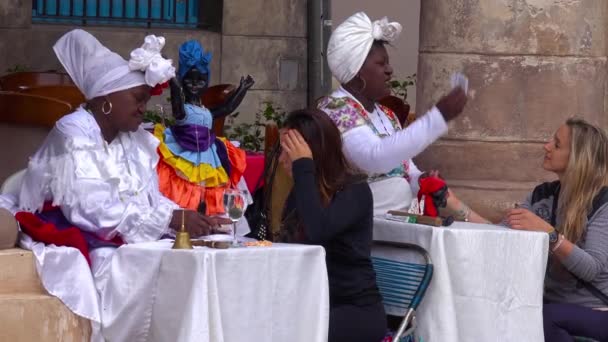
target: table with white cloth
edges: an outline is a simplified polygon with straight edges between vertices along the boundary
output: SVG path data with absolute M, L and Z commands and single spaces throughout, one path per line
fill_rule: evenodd
M 319 246 L 275 244 L 269 247 L 241 247 L 225 249 L 214 249 L 196 246 L 194 250 L 171 250 L 172 241 L 165 240 L 154 242 L 121 246 L 108 264 L 107 276 L 101 282 L 103 336 L 110 341 L 198 341 L 225 342 L 256 341 L 316 341 L 323 342 L 327 341 L 329 314 L 329 291 L 324 249 Z
M 430 253 L 434 267 L 433 278 L 417 312 L 418 332 L 425 342 L 478 342 L 544 341 L 542 312 L 543 285 L 548 253 L 548 233 L 520 231 L 494 225 L 457 222 L 448 227 L 437 227 L 394 221 L 376 216 L 374 220 L 374 239 L 418 244 Z

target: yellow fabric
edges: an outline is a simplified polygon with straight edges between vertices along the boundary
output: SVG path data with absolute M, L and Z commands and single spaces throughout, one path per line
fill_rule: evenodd
M 215 187 L 228 183 L 228 176 L 223 167 L 214 168 L 208 164 L 201 164 L 197 166 L 190 162 L 173 154 L 164 142 L 164 134 L 163 134 L 165 127 L 160 124 L 156 124 L 154 130 L 154 134 L 160 141 L 158 149 L 164 162 L 170 166 L 180 175 L 184 177 L 190 182 L 198 184 L 204 183 L 205 187 Z

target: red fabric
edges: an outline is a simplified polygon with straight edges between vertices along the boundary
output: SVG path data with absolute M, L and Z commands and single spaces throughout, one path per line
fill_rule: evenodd
M 89 264 L 91 265 L 89 254 L 89 243 L 90 241 L 94 248 L 105 245 L 119 246 L 125 243 L 119 235 L 110 240 L 106 240 L 98 237 L 91 233 L 84 233 L 77 227 L 71 225 L 65 218 L 61 212 L 59 207 L 54 206 L 49 202 L 45 202 L 43 208 L 42 213 L 46 213 L 50 215 L 48 221 L 30 212 L 19 212 L 14 216 L 20 225 L 21 229 L 35 241 L 58 246 L 64 246 L 76 248 L 81 252 Z M 60 225 L 68 228 L 59 229 L 55 222 Z M 88 234 L 90 240 L 89 242 L 84 234 Z M 58 212 L 59 216 L 52 214 L 57 214 Z
M 228 157 L 230 164 L 230 173 L 229 177 L 232 185 L 236 186 L 246 170 L 248 161 L 247 156 L 245 151 L 235 146 L 228 140 L 224 138 L 220 138 L 224 143 L 227 150 Z
M 21 229 L 34 240 L 40 242 L 47 244 L 54 244 L 58 246 L 67 246 L 77 248 L 83 255 L 91 266 L 88 245 L 80 229 L 72 227 L 60 230 L 53 224 L 44 222 L 34 214 L 29 212 L 18 212 L 15 216 L 20 225 Z
M 158 84 L 150 90 L 150 95 L 153 96 L 161 95 L 163 93 L 163 89 L 168 87 L 168 82 L 163 83 L 159 84 Z
M 247 166 L 243 175 L 248 187 L 249 191 L 252 195 L 256 189 L 255 188 L 263 174 L 264 170 L 265 157 L 263 153 L 247 153 L 246 159 L 247 163 Z M 263 181 L 260 184 L 261 187 L 263 185 Z
M 438 177 L 425 177 L 419 180 L 420 188 L 418 195 L 418 200 L 420 201 L 423 195 L 425 196 L 424 215 L 434 217 L 438 217 L 438 211 L 433 201 L 433 194 L 447 186 L 444 180 Z

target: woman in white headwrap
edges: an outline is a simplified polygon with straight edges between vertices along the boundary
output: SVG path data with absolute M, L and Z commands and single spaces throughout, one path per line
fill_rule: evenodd
M 359 12 L 349 18 L 335 29 L 330 38 L 327 53 L 328 63 L 333 75 L 340 82 L 341 87 L 319 102 L 318 107 L 330 116 L 342 133 L 345 155 L 355 166 L 369 175 L 369 182 L 373 194 L 375 215 L 383 214 L 390 210 L 409 208 L 413 198 L 418 192 L 418 181 L 422 174 L 411 159 L 448 131 L 447 121 L 454 119 L 461 113 L 467 101 L 467 97 L 462 88 L 458 87 L 437 102 L 434 107 L 403 130 L 396 116 L 390 109 L 380 105 L 377 101 L 391 93 L 387 83 L 393 74 L 385 44 L 394 41 L 401 32 L 401 24 L 389 21 L 385 18 L 372 22 L 365 13 Z M 456 198 L 450 195 L 448 206 Z
M 141 48 L 133 51 L 129 62 L 108 49 L 89 33 L 78 29 L 69 32 L 60 38 L 54 46 L 55 53 L 67 72 L 86 98 L 86 104 L 59 120 L 35 155 L 31 158 L 19 193 L 12 197 L 15 201 L 9 206 L 11 195 L 3 196 L 1 203 L 15 213 L 25 235 L 20 245 L 33 251 L 36 257 L 42 281 L 48 292 L 60 298 L 71 310 L 95 323 L 101 323 L 100 307 L 95 286 L 100 287 L 106 272 L 109 258 L 118 245 L 157 240 L 164 235 L 180 228 L 183 218 L 187 230 L 194 236 L 205 235 L 218 221 L 192 211 L 182 212 L 175 203 L 164 197 L 159 191 L 156 168 L 159 158 L 156 151 L 159 141 L 140 127 L 152 87 L 167 81 L 176 74 L 171 61 L 163 58 L 159 52 L 164 44 L 164 37 L 148 36 Z M 87 261 L 91 264 L 95 282 L 92 277 Z

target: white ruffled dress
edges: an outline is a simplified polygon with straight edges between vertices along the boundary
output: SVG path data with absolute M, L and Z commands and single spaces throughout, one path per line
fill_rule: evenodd
M 179 207 L 159 192 L 156 168 L 159 158 L 156 151 L 159 141 L 151 134 L 140 128 L 137 132 L 120 133 L 109 145 L 103 138 L 99 127 L 91 114 L 81 108 L 59 120 L 35 155 L 31 158 L 19 194 L 7 194 L 0 197 L 0 205 L 14 212 L 41 210 L 46 200 L 61 208 L 66 218 L 74 225 L 107 240 L 119 235 L 126 244 L 156 240 L 169 231 L 168 227 L 173 211 Z M 58 298 L 75 313 L 92 321 L 94 329 L 109 313 L 101 313 L 103 298 L 98 297 L 109 274 L 107 265 L 114 248 L 98 248 L 90 253 L 92 270 L 79 251 L 73 248 L 42 244 L 31 240 L 28 236 L 23 236 L 21 243 L 22 247 L 33 250 L 36 260 L 37 268 L 43 284 L 47 291 Z

